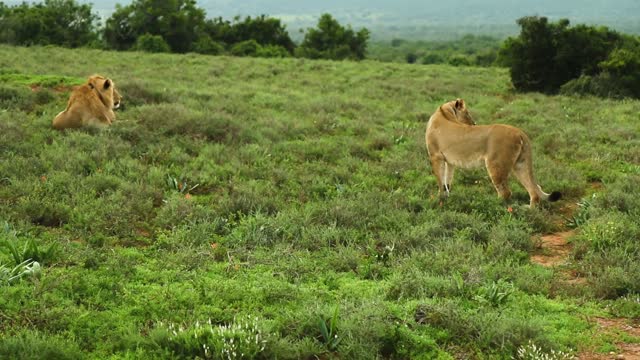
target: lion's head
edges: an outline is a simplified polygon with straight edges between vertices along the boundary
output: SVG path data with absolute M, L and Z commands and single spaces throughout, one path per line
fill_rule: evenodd
M 476 125 L 476 124 L 468 110 L 463 99 L 456 99 L 445 104 L 445 107 L 448 107 L 454 115 L 457 121 L 464 124 L 469 125 Z
M 120 107 L 121 103 L 122 97 L 117 90 L 114 83 L 111 79 L 98 75 L 93 75 L 88 79 L 88 83 L 89 87 L 97 92 L 99 98 L 105 105 L 111 109 L 116 109 Z

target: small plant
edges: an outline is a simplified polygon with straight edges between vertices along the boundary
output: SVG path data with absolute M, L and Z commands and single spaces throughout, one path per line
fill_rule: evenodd
M 371 250 L 373 256 L 376 260 L 381 262 L 387 265 L 389 261 L 393 254 L 393 252 L 395 248 L 395 244 L 390 245 L 386 245 L 378 244 L 375 248 Z
M 571 228 L 577 228 L 585 224 L 590 218 L 590 209 L 592 205 L 592 201 L 596 199 L 596 194 L 592 194 L 591 200 L 587 199 L 583 199 L 577 203 L 578 207 L 577 212 L 569 218 L 565 218 L 566 225 Z
M 182 194 L 187 194 L 199 186 L 199 184 L 189 187 L 189 184 L 184 180 L 179 180 L 171 175 L 169 174 L 168 173 L 166 180 L 167 185 L 172 189 Z
M 492 283 L 481 287 L 478 292 L 474 299 L 481 303 L 496 307 L 506 303 L 511 295 L 514 291 L 513 285 L 501 279 L 496 282 L 492 282 Z
M 538 347 L 531 341 L 526 345 L 520 347 L 517 351 L 517 355 L 514 359 L 521 360 L 569 360 L 574 358 L 571 354 L 565 352 L 552 350 L 549 352 L 545 352 L 542 348 Z
M 321 342 L 323 343 L 327 350 L 332 352 L 336 351 L 338 346 L 341 342 L 342 338 L 338 336 L 337 331 L 337 326 L 339 313 L 339 309 L 336 305 L 332 317 L 328 319 L 325 319 L 321 317 L 318 318 L 318 324 L 321 336 Z
M 16 264 L 29 260 L 44 262 L 50 261 L 52 259 L 58 254 L 58 242 L 53 242 L 45 247 L 39 247 L 35 239 L 30 238 L 26 240 L 22 249 L 13 241 L 6 239 L 0 243 L 0 246 L 4 246 L 9 252 Z
M 214 325 L 210 319 L 205 323 L 196 322 L 186 327 L 170 323 L 166 325 L 159 323 L 159 329 L 167 331 L 168 337 L 164 345 L 172 351 L 174 355 L 187 358 L 218 359 L 232 360 L 237 359 L 251 359 L 256 358 L 258 354 L 264 351 L 267 342 L 259 325 L 258 318 L 247 316 L 246 318 L 238 319 L 234 318 L 232 322 L 228 324 Z
M 467 292 L 467 288 L 465 285 L 465 281 L 464 277 L 460 274 L 461 273 L 457 271 L 453 273 L 452 278 L 452 282 L 455 288 L 457 294 L 464 294 Z
M 41 267 L 39 263 L 35 261 L 29 259 L 22 262 L 11 268 L 4 265 L 0 263 L 0 287 L 4 285 L 9 285 L 19 280 L 24 277 L 31 276 L 39 277 L 41 273 Z

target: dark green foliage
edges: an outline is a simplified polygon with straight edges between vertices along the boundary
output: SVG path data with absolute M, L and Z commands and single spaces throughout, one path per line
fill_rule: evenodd
M 199 32 L 204 28 L 205 20 L 205 11 L 196 6 L 196 0 L 136 0 L 126 6 L 117 5 L 116 10 L 106 22 L 103 35 L 109 49 L 126 50 L 134 47 L 138 38 L 146 34 L 161 36 L 173 52 L 183 53 L 192 50 L 192 45 L 198 38 Z
M 7 7 L 0 2 L 0 42 L 17 45 L 57 45 L 70 47 L 88 46 L 97 40 L 96 29 L 97 15 L 92 13 L 90 4 L 79 4 L 74 0 L 44 0 L 44 2 L 31 5 L 26 2 L 19 5 Z
M 261 47 L 256 40 L 247 40 L 245 41 L 239 42 L 233 45 L 230 50 L 230 53 L 235 56 L 257 56 L 258 52 Z
M 220 55 L 224 53 L 225 49 L 223 44 L 219 42 L 215 41 L 209 36 L 201 35 L 196 42 L 193 47 L 193 51 L 201 54 L 212 55 Z
M 562 20 L 556 24 L 548 22 L 547 17 L 521 17 L 517 22 L 521 29 L 519 37 L 506 39 L 501 50 L 502 63 L 509 66 L 512 82 L 517 90 L 528 91 L 555 92 L 565 81 L 556 76 L 563 76 L 558 71 L 555 65 L 555 58 L 558 52 L 556 40 L 560 33 L 567 28 L 569 24 L 568 20 Z
M 367 47 L 367 58 L 389 62 L 403 62 L 427 64 L 446 64 L 480 66 L 486 67 L 494 65 L 501 42 L 500 39 L 488 36 L 467 34 L 459 38 L 447 41 L 430 40 L 411 41 L 400 39 L 394 39 L 390 42 L 374 41 Z M 464 63 L 460 62 L 462 58 Z
M 517 21 L 521 28 L 520 36 L 506 40 L 500 52 L 500 63 L 509 66 L 513 85 L 517 89 L 523 91 L 538 91 L 548 93 L 556 93 L 562 88 L 563 93 L 574 93 L 616 97 L 630 96 L 637 97 L 640 93 L 637 85 L 640 78 L 640 53 L 637 39 L 622 35 L 605 27 L 581 25 L 570 27 L 568 20 L 564 19 L 551 24 L 546 17 L 522 17 Z
M 319 19 L 317 27 L 308 29 L 302 42 L 296 53 L 298 56 L 307 57 L 314 59 L 328 59 L 339 60 L 348 59 L 359 60 L 364 59 L 366 52 L 369 35 L 369 31 L 365 28 L 355 32 L 350 26 L 346 28 L 341 25 L 330 14 L 323 14 Z
M 417 55 L 413 53 L 409 53 L 406 55 L 406 59 L 407 63 L 411 64 L 415 63 L 417 59 Z
M 465 56 L 463 55 L 453 55 L 448 59 L 448 63 L 453 66 L 467 66 L 471 65 L 471 61 Z
M 132 50 L 143 51 L 147 52 L 156 53 L 170 52 L 170 48 L 166 41 L 159 35 L 152 35 L 147 33 L 142 35 L 137 38 Z
M 84 356 L 76 344 L 72 341 L 57 336 L 45 335 L 38 332 L 28 331 L 24 331 L 12 336 L 3 336 L 0 340 L 0 358 L 9 359 L 40 360 L 56 359 L 65 360 L 70 360 L 83 359 Z
M 253 18 L 249 16 L 241 20 L 239 17 L 234 18 L 233 22 L 220 18 L 216 18 L 212 20 L 207 20 L 204 31 L 212 40 L 230 45 L 252 40 L 256 41 L 260 46 L 278 46 L 284 48 L 290 54 L 292 54 L 295 46 L 284 26 L 279 19 L 269 17 L 263 15 Z

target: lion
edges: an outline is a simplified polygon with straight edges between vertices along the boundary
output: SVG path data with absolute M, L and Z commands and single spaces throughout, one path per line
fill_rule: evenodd
M 52 124 L 55 129 L 61 130 L 69 128 L 79 128 L 85 126 L 96 126 L 101 127 L 111 125 L 115 119 L 115 115 L 114 110 L 120 107 L 122 97 L 116 89 L 114 82 L 110 79 L 99 75 L 93 75 L 88 78 L 87 83 L 75 88 L 71 94 L 66 109 L 58 114 L 54 119 Z
M 523 131 L 515 127 L 501 124 L 487 125 L 476 125 L 462 99 L 458 99 L 446 103 L 439 107 L 434 114 L 430 117 L 426 131 L 426 144 L 433 172 L 437 179 L 438 187 L 438 193 L 441 197 L 449 195 L 454 174 L 456 168 L 472 168 L 485 166 L 498 195 L 506 201 L 512 195 L 508 185 L 508 177 L 512 172 L 527 191 L 530 198 L 530 207 L 535 207 L 541 200 L 556 201 L 562 197 L 560 192 L 545 193 L 535 180 L 533 172 L 531 141 Z

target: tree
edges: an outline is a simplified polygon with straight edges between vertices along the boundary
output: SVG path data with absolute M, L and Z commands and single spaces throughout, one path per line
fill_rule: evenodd
M 336 60 L 349 59 L 360 60 L 365 58 L 366 52 L 367 42 L 369 38 L 369 32 L 365 27 L 356 33 L 349 27 L 346 28 L 342 26 L 329 14 L 323 14 L 319 20 L 317 29 L 312 28 L 307 30 L 304 39 L 299 48 L 297 54 L 302 57 L 332 59 Z
M 31 5 L 27 3 L 10 7 L 0 3 L 0 42 L 18 45 L 57 45 L 69 47 L 86 46 L 97 40 L 96 28 L 98 16 L 91 12 L 91 6 L 87 4 L 77 4 L 75 0 L 46 0 L 42 3 Z
M 605 27 L 596 27 L 584 25 L 569 27 L 569 20 L 563 19 L 555 23 L 549 23 L 547 18 L 534 16 L 521 18 L 517 22 L 521 27 L 520 35 L 515 38 L 510 38 L 505 41 L 499 53 L 499 62 L 510 67 L 510 72 L 513 85 L 516 89 L 524 91 L 539 91 L 547 93 L 555 93 L 566 83 L 583 75 L 588 76 L 597 75 L 601 70 L 600 63 L 608 58 L 609 54 L 622 44 L 623 38 L 620 34 Z
M 219 17 L 211 20 L 207 20 L 204 31 L 213 40 L 231 45 L 250 40 L 255 40 L 260 46 L 277 46 L 285 48 L 291 55 L 296 47 L 285 28 L 279 19 L 271 18 L 264 15 L 255 18 L 247 17 L 242 20 L 237 16 L 232 23 Z
M 104 33 L 104 38 L 109 47 L 118 50 L 126 50 L 131 48 L 135 43 L 138 37 L 144 34 L 148 34 L 161 36 L 167 43 L 173 52 L 183 53 L 192 50 L 193 44 L 197 41 L 205 26 L 205 11 L 197 7 L 195 0 L 135 0 L 129 5 L 124 7 L 117 5 L 114 13 L 106 22 Z
M 561 20 L 556 26 L 549 24 L 546 17 L 533 16 L 520 18 L 516 21 L 521 28 L 520 36 L 516 38 L 507 38 L 500 52 L 503 63 L 510 67 L 510 72 L 513 85 L 516 89 L 524 91 L 531 91 L 552 92 L 558 89 L 562 83 L 557 83 L 554 79 L 554 61 L 557 51 L 554 41 L 554 33 L 559 28 L 565 28 L 568 24 L 568 20 Z

